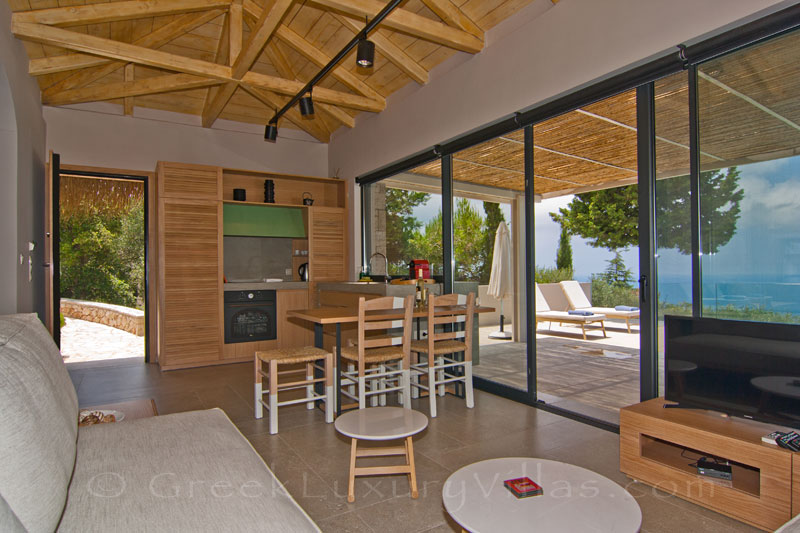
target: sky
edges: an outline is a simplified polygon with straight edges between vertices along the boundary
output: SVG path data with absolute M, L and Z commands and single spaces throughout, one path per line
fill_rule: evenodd
M 741 174 L 739 184 L 744 192 L 736 235 L 714 255 L 703 257 L 704 282 L 753 281 L 800 283 L 800 174 L 800 156 L 738 166 Z M 567 205 L 573 199 L 572 195 L 545 200 L 535 205 L 535 262 L 537 266 L 554 267 L 561 227 L 551 219 L 550 214 Z M 573 261 L 576 280 L 588 281 L 591 275 L 604 271 L 614 254 L 607 249 L 590 247 L 587 240 L 572 235 Z M 674 250 L 660 250 L 658 258 L 659 281 L 679 280 L 690 283 L 691 264 L 689 255 L 683 255 Z M 441 209 L 441 196 L 432 194 L 429 202 L 416 208 L 413 214 L 423 222 L 435 217 Z M 622 256 L 627 268 L 633 273 L 634 279 L 638 279 L 638 247 L 623 250 Z M 506 218 L 510 222 L 510 204 L 501 204 Z M 482 215 L 482 202 L 470 200 Z

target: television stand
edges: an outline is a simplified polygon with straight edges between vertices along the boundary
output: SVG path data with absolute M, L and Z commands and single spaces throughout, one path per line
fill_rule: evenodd
M 761 441 L 761 436 L 782 428 L 734 417 L 722 418 L 716 413 L 700 410 L 664 408 L 665 402 L 662 397 L 623 408 L 620 412 L 620 470 L 627 475 L 664 491 L 761 529 L 772 531 L 800 512 L 800 455 Z M 702 456 L 728 461 L 732 468 L 733 480 L 724 483 L 698 475 L 692 464 Z

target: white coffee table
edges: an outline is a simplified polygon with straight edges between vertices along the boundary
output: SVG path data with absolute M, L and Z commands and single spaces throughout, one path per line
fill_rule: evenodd
M 354 502 L 354 480 L 356 476 L 362 476 L 396 474 L 408 474 L 412 498 L 418 498 L 412 436 L 424 430 L 428 424 L 428 418 L 420 412 L 399 407 L 374 407 L 347 412 L 335 420 L 335 427 L 338 432 L 351 438 L 351 453 L 348 483 L 348 502 Z M 394 455 L 405 455 L 406 465 L 356 467 L 356 459 L 360 457 L 393 456 Z M 359 450 L 357 444 L 359 440 L 384 441 L 405 439 L 403 445 L 372 447 Z
M 623 487 L 590 470 L 557 461 L 529 458 L 499 458 L 474 463 L 457 470 L 447 480 L 443 488 L 443 500 L 445 508 L 451 517 L 467 531 L 482 533 L 517 531 L 565 531 L 637 532 L 641 526 L 642 516 L 638 503 Z M 542 495 L 518 499 L 502 484 L 505 480 L 527 476 L 544 488 Z

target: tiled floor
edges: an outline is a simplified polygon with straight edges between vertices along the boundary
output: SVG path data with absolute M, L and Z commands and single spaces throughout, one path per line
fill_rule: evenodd
M 626 487 L 636 498 L 643 512 L 643 532 L 683 532 L 756 531 L 745 525 L 633 481 L 619 472 L 618 435 L 482 392 L 476 392 L 476 408 L 467 410 L 462 400 L 448 396 L 439 402 L 439 417 L 430 421 L 429 428 L 415 439 L 420 496 L 416 501 L 409 498 L 407 480 L 402 476 L 359 478 L 356 484 L 356 501 L 349 505 L 346 500 L 346 477 L 350 443 L 335 432 L 333 425 L 324 424 L 324 413 L 297 406 L 282 409 L 279 435 L 269 435 L 267 419 L 253 419 L 251 365 L 241 364 L 161 373 L 156 366 L 133 361 L 114 361 L 103 364 L 76 364 L 69 367 L 82 406 L 140 398 L 154 398 L 160 414 L 215 407 L 223 408 L 301 505 L 324 531 L 378 532 L 459 531 L 458 527 L 449 519 L 441 504 L 442 483 L 455 469 L 478 460 L 504 456 L 531 456 L 564 461 L 594 470 Z M 427 399 L 414 404 L 414 408 L 427 413 Z

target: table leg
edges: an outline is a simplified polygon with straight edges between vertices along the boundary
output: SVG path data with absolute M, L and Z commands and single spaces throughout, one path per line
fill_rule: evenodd
M 348 480 L 348 494 L 347 499 L 349 503 L 353 503 L 355 499 L 354 492 L 354 484 L 356 463 L 357 451 L 357 439 L 353 438 L 351 440 L 351 451 L 350 466 Z
M 416 499 L 419 495 L 417 485 L 412 438 L 411 436 L 406 438 L 406 454 L 407 462 L 410 468 L 409 477 L 411 492 L 411 498 Z
M 335 378 L 336 410 L 337 418 L 341 413 L 342 400 L 341 391 L 341 374 L 342 370 L 341 345 L 341 323 L 337 322 L 336 325 L 336 367 Z
M 324 349 L 323 332 L 323 325 L 318 323 L 314 323 L 314 344 L 316 348 Z M 314 384 L 314 390 L 316 394 L 325 394 L 325 383 L 319 382 Z M 314 378 L 320 378 L 324 376 L 323 372 L 315 368 L 314 373 Z M 321 410 L 323 407 L 323 401 L 318 401 L 313 404 Z

